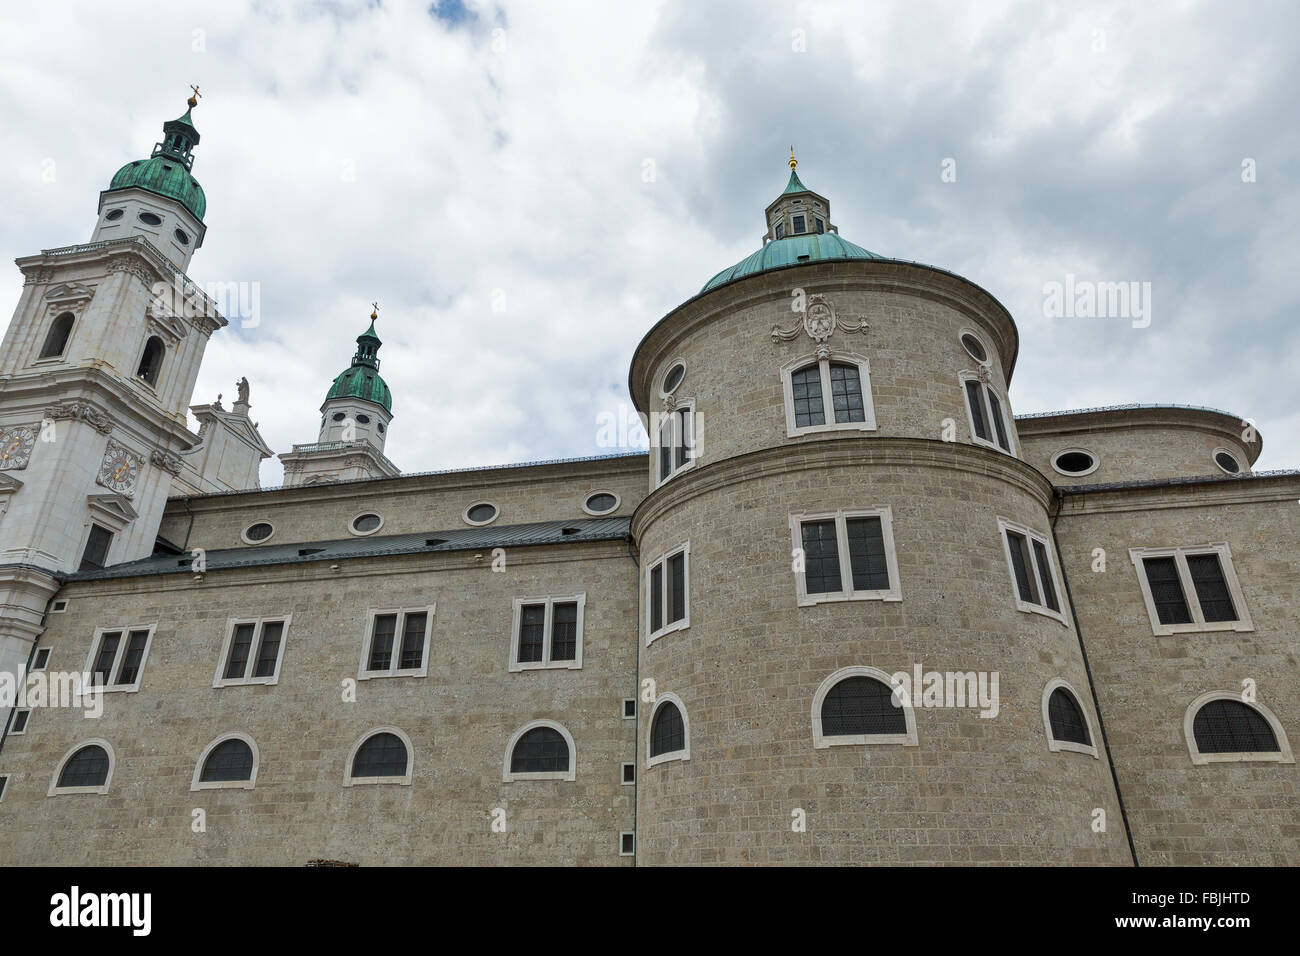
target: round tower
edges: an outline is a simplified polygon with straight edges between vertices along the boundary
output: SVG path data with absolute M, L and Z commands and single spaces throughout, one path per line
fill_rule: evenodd
M 1006 391 L 1019 346 L 1015 324 L 1003 305 L 974 283 L 941 269 L 881 256 L 840 238 L 827 200 L 801 183 L 792 153 L 789 185 L 766 210 L 763 248 L 717 276 L 649 330 L 631 361 L 630 390 L 651 434 L 649 492 L 632 521 L 642 568 L 640 682 L 653 681 L 656 702 L 642 705 L 639 723 L 638 858 L 645 863 L 1129 863 L 1123 827 L 1053 536 L 1051 484 L 1023 459 Z M 1111 824 L 1097 832 L 1098 807 Z

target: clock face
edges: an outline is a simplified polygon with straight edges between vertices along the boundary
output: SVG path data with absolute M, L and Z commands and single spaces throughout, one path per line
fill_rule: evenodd
M 139 471 L 139 460 L 128 450 L 119 446 L 110 446 L 103 460 L 98 477 L 99 483 L 121 494 L 129 494 L 133 488 Z
M 9 427 L 0 432 L 0 469 L 20 469 L 27 467 L 35 441 L 35 430 L 28 427 Z

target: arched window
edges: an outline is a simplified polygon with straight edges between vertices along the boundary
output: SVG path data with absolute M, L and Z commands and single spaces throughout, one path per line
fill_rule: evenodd
M 813 712 L 814 746 L 818 749 L 838 745 L 876 743 L 898 743 L 914 746 L 917 742 L 914 712 L 903 688 L 896 693 L 890 677 L 882 671 L 867 667 L 848 667 L 834 673 L 823 682 L 814 697 Z
M 658 695 L 651 715 L 648 742 L 648 752 L 647 767 L 670 760 L 690 760 L 689 727 L 685 707 L 677 696 L 671 693 Z
M 539 719 L 527 725 L 514 734 L 508 744 L 503 782 L 525 779 L 575 780 L 576 754 L 572 736 L 561 724 Z
M 788 435 L 792 436 L 812 431 L 845 429 L 856 430 L 874 430 L 876 426 L 870 390 L 869 366 L 866 357 L 850 353 L 796 359 L 782 368 Z
M 70 337 L 74 322 L 74 315 L 70 312 L 65 312 L 56 317 L 51 325 L 40 353 L 39 358 L 51 358 L 63 355 Z
M 92 740 L 76 746 L 62 759 L 48 794 L 67 793 L 106 793 L 113 766 L 113 754 L 111 746 L 102 740 Z
M 367 735 L 355 745 L 349 758 L 346 785 L 395 783 L 409 785 L 411 777 L 410 741 L 403 732 L 395 728 L 380 728 Z
M 231 734 L 213 741 L 199 758 L 195 778 L 192 783 L 192 790 L 234 787 L 250 789 L 254 786 L 258 765 L 256 746 L 252 739 L 242 734 Z
M 137 376 L 151 386 L 156 386 L 165 352 L 165 347 L 161 339 L 156 336 L 151 336 L 146 343 L 137 372 Z
M 1071 685 L 1060 679 L 1054 679 L 1046 685 L 1043 693 L 1042 710 L 1050 751 L 1055 752 L 1064 751 L 1079 752 L 1099 757 L 1087 715 L 1080 703 L 1077 693 Z
M 1284 730 L 1271 711 L 1258 702 L 1245 703 L 1238 693 L 1207 693 L 1193 701 L 1185 716 L 1185 731 L 1193 763 L 1256 761 L 1293 763 L 1294 759 Z

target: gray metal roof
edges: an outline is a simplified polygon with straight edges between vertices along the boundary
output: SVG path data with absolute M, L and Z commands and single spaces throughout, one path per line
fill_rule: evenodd
M 1219 483 L 1238 483 L 1266 479 L 1300 477 L 1300 470 L 1282 470 L 1257 471 L 1235 475 L 1222 474 L 1150 479 L 1143 479 L 1115 482 L 1062 486 L 1056 487 L 1060 495 L 1074 495 L 1109 491 Z
M 445 531 L 339 539 L 209 550 L 205 552 L 206 571 L 379 556 L 450 552 L 490 548 L 582 543 L 628 539 L 630 532 L 631 517 L 605 517 L 511 525 L 467 528 Z M 193 573 L 193 556 L 188 552 L 181 555 L 165 554 L 115 565 L 99 570 L 63 575 L 64 581 L 84 581 L 155 575 Z
M 1239 417 L 1224 410 L 1203 406 L 1165 403 L 1161 404 L 1130 403 L 1114 405 L 1019 414 L 1013 416 L 1017 422 L 1045 418 L 1095 414 L 1117 411 L 1142 410 L 1186 410 L 1213 413 L 1235 419 Z

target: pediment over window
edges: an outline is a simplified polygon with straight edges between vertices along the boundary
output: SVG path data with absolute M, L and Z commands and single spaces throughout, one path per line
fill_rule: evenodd
M 94 293 L 94 289 L 76 281 L 57 284 L 51 287 L 45 294 L 44 298 L 54 304 L 64 305 L 90 299 Z
M 116 532 L 121 530 L 140 515 L 125 496 L 114 493 L 89 495 L 87 500 L 92 516 Z
M 179 318 L 165 313 L 155 308 L 151 305 L 146 314 L 147 324 L 151 333 L 159 335 L 165 342 L 169 348 L 175 347 L 186 335 L 188 330 L 185 323 Z

